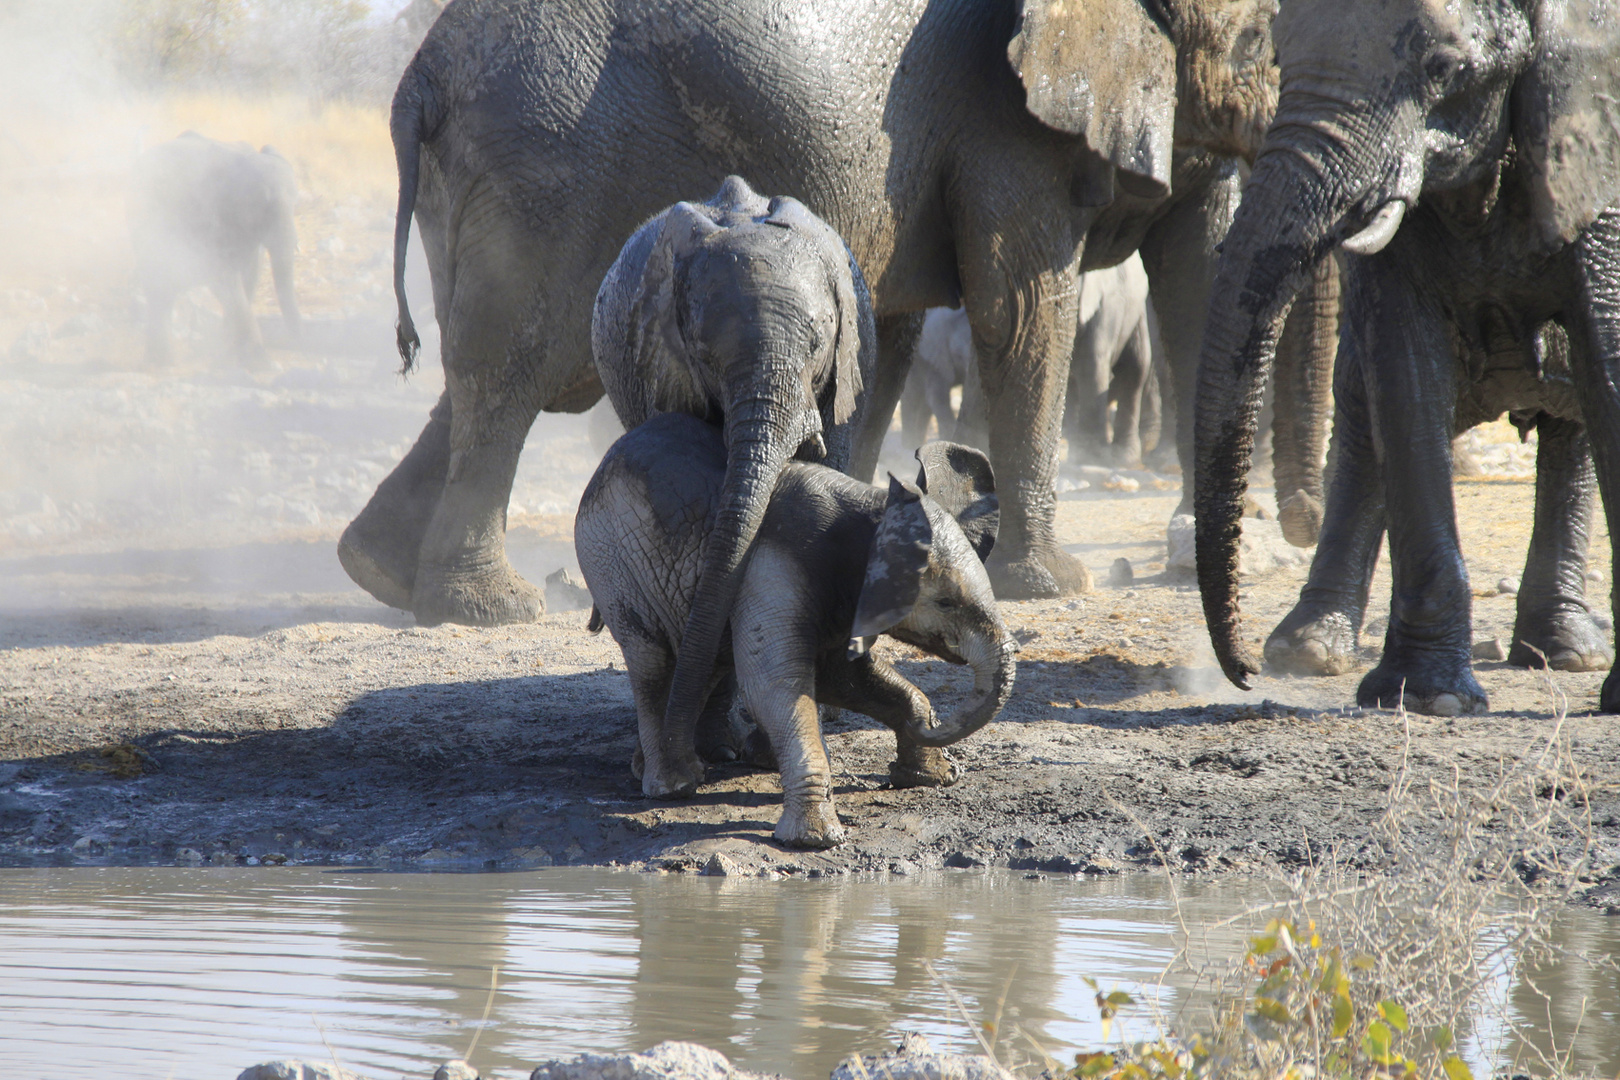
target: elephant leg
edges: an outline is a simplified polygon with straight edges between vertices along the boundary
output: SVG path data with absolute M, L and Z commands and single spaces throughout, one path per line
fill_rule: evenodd
M 931 705 L 924 694 L 887 663 L 867 654 L 853 661 L 840 653 L 825 658 L 817 671 L 817 695 L 821 701 L 872 717 L 895 731 L 897 739 L 896 758 L 889 767 L 891 785 L 896 788 L 949 786 L 960 780 L 960 769 L 941 748 L 919 746 L 906 735 L 908 723 L 933 715 Z
M 1267 640 L 1264 651 L 1267 664 L 1282 674 L 1327 676 L 1343 674 L 1355 668 L 1357 646 L 1385 524 L 1384 480 L 1373 442 L 1364 368 L 1348 356 L 1335 372 L 1333 442 L 1333 477 L 1327 495 L 1321 539 L 1298 602 Z
M 1613 565 L 1620 568 L 1620 478 L 1620 214 L 1611 211 L 1603 214 L 1575 240 L 1575 253 L 1580 288 L 1576 310 L 1565 325 L 1571 337 L 1573 367 L 1594 466 L 1610 533 Z M 1620 713 L 1620 668 L 1614 668 L 1606 678 L 1600 692 L 1599 707 L 1605 713 Z M 1611 591 L 1611 613 L 1619 611 L 1615 592 Z
M 1392 707 L 1403 701 L 1412 711 L 1437 715 L 1471 714 L 1488 708 L 1487 696 L 1471 671 L 1471 591 L 1457 533 L 1449 451 L 1453 428 L 1455 365 L 1447 324 L 1439 306 L 1399 270 L 1401 255 L 1399 240 L 1385 252 L 1364 260 L 1351 278 L 1350 318 L 1368 369 L 1375 444 L 1383 470 L 1393 588 L 1389 625 L 1381 662 L 1363 678 L 1357 693 L 1358 705 Z
M 732 762 L 745 757 L 749 733 L 745 719 L 734 709 L 737 688 L 734 674 L 727 670 L 717 671 L 714 687 L 700 716 L 694 733 L 694 747 L 704 761 L 712 763 Z M 667 702 L 667 686 L 664 697 Z
M 907 382 L 923 320 L 922 312 L 880 316 L 876 320 L 877 356 L 875 377 L 868 396 L 853 424 L 855 435 L 848 475 L 870 483 L 876 469 L 884 439 L 892 422 L 896 405 Z
M 384 604 L 411 611 L 421 542 L 443 493 L 450 457 L 451 400 L 447 390 L 431 411 L 428 422 L 409 453 L 382 482 L 360 514 L 347 527 L 339 540 L 338 555 L 341 564 L 351 579 Z
M 1277 345 L 1273 431 L 1273 473 L 1279 508 L 1279 519 L 1285 539 L 1295 546 L 1308 547 L 1317 543 L 1321 530 L 1323 502 L 1323 461 L 1326 448 L 1334 365 L 1338 347 L 1339 277 L 1337 260 L 1329 255 L 1320 262 L 1291 307 Z
M 1116 403 L 1110 447 L 1112 464 L 1122 467 L 1137 467 L 1141 466 L 1142 448 L 1140 424 L 1142 403 L 1151 357 L 1145 325 L 1138 324 L 1114 364 L 1109 396 Z
M 1070 219 L 1073 211 L 1066 205 L 1047 208 L 1022 203 L 1003 213 L 971 213 L 958 232 L 958 264 L 984 398 L 990 454 L 1001 502 L 1000 533 L 986 567 L 997 597 L 1006 600 L 1032 599 L 1091 591 L 1094 582 L 1084 564 L 1060 548 L 1055 535 L 1057 453 L 1078 311 L 1077 284 L 1080 252 L 1073 244 Z M 995 183 L 1011 182 L 1014 190 L 1040 190 L 1050 185 L 1032 177 L 1026 185 L 1001 173 Z M 1020 252 L 1020 262 L 1010 261 L 1008 252 Z
M 744 600 L 737 607 L 736 672 L 746 708 L 766 733 L 779 768 L 783 795 L 783 810 L 773 834 L 778 841 L 794 847 L 828 848 L 846 838 L 832 799 L 832 774 L 818 718 L 812 642 L 794 630 L 766 635 L 763 626 L 779 626 L 792 605 L 783 605 L 778 597 L 759 608 Z
M 1608 668 L 1615 660 L 1604 631 L 1592 620 L 1585 596 L 1586 559 L 1596 492 L 1596 481 L 1584 428 L 1579 422 L 1542 415 L 1538 421 L 1537 486 L 1531 543 L 1517 599 L 1517 614 L 1508 661 L 1519 666 L 1574 671 L 1593 671 Z
M 210 289 L 222 305 L 226 330 L 231 349 L 239 360 L 251 362 L 261 360 L 264 354 L 264 347 L 252 314 L 250 297 L 246 289 L 246 282 L 242 267 L 226 271 L 210 284 Z
M 674 664 L 674 653 L 665 645 L 631 633 L 620 644 L 624 655 L 638 722 L 638 740 L 630 765 L 633 776 L 639 781 L 643 776 L 650 756 L 656 768 L 661 739 L 664 707 Z
M 1146 232 L 1140 251 L 1150 285 L 1150 296 L 1159 321 L 1159 335 L 1168 377 L 1161 382 L 1168 425 L 1174 432 L 1165 440 L 1174 449 L 1182 474 L 1182 496 L 1175 515 L 1193 514 L 1194 410 L 1200 348 L 1210 293 L 1218 263 L 1216 248 L 1225 236 L 1239 201 L 1241 187 L 1236 166 L 1228 163 L 1203 179 L 1202 186 L 1188 193 Z
M 301 340 L 301 317 L 293 284 L 293 257 L 297 247 L 295 235 L 289 222 L 284 229 L 279 230 L 267 245 L 271 264 L 272 278 L 278 302 L 291 343 L 296 346 Z
M 928 405 L 926 389 L 921 370 L 914 362 L 910 373 L 905 382 L 899 405 L 903 445 L 908 448 L 920 447 L 927 438 L 929 422 L 933 414 Z
M 1101 464 L 1109 460 L 1110 452 L 1108 426 L 1110 372 L 1101 355 L 1096 328 L 1101 319 L 1094 319 L 1091 324 L 1079 330 L 1071 357 L 1071 368 L 1065 406 L 1065 430 L 1069 436 L 1068 461 L 1073 465 Z
M 172 360 L 170 326 L 173 308 L 179 291 L 167 281 L 153 282 L 149 279 L 142 284 L 145 297 L 145 342 L 147 363 L 153 366 L 167 366 Z
M 928 410 L 934 417 L 938 428 L 939 438 L 961 442 L 960 420 L 952 403 L 952 385 L 950 376 L 935 365 L 930 365 L 923 371 L 923 381 Z M 964 386 L 964 398 L 967 391 Z

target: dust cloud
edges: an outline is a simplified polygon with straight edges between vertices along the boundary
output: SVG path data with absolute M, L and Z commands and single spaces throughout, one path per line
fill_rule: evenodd
M 413 238 L 407 288 L 424 337 L 424 364 L 402 380 L 394 348 L 391 256 L 396 180 L 387 126 L 387 102 L 420 34 L 384 0 L 370 6 L 351 0 L 0 0 L 0 234 L 0 546 L 0 611 L 8 628 L 46 611 L 252 607 L 353 608 L 359 617 L 386 617 L 386 610 L 349 584 L 335 558 L 335 539 L 413 443 L 443 386 L 426 264 Z M 167 363 L 148 358 L 144 330 L 147 291 L 138 275 L 128 216 L 133 170 L 141 154 L 186 132 L 275 150 L 290 162 L 296 179 L 294 284 L 304 320 L 296 349 L 283 324 L 264 251 L 251 307 L 267 350 L 248 358 L 233 343 L 219 299 L 207 288 L 190 288 L 174 306 Z M 585 417 L 543 417 L 531 433 L 511 501 L 512 558 L 533 581 L 572 561 L 572 510 L 595 462 Z

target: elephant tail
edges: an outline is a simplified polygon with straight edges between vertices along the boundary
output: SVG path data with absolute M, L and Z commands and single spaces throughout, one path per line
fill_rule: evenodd
M 408 374 L 413 370 L 420 347 L 420 340 L 411 315 L 405 288 L 405 272 L 409 235 L 417 195 L 421 147 L 432 127 L 427 114 L 434 97 L 431 83 L 423 61 L 423 53 L 419 52 L 402 77 L 393 99 L 390 126 L 399 180 L 399 192 L 395 226 L 393 281 L 398 311 L 396 331 L 397 347 L 402 360 L 401 374 Z

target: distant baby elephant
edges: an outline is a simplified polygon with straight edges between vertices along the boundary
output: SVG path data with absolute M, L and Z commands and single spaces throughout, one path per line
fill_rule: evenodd
M 845 836 L 832 803 L 831 771 L 818 719 L 817 702 L 869 715 L 896 731 L 898 759 L 890 768 L 897 786 L 940 785 L 955 780 L 954 768 L 938 749 L 970 735 L 995 717 L 1013 690 L 1016 644 L 999 615 L 983 563 L 994 542 L 999 513 L 989 461 L 972 448 L 934 442 L 919 451 L 922 469 L 915 486 L 892 478 L 887 492 L 822 466 L 794 460 L 780 474 L 739 587 L 709 696 L 723 699 L 732 672 L 744 705 L 767 735 L 781 772 L 785 805 L 774 835 L 784 843 L 806 847 L 831 847 Z M 703 549 L 721 509 L 728 450 L 719 430 L 688 414 L 658 414 L 614 443 L 581 498 L 574 534 L 579 562 L 596 604 L 591 627 L 607 626 L 623 651 L 639 718 L 639 748 L 633 766 L 650 777 L 665 750 L 664 707 L 686 618 L 699 582 Z M 884 633 L 954 663 L 972 666 L 974 689 L 961 710 L 939 722 L 923 693 L 868 649 Z M 704 717 L 724 717 L 729 701 L 710 700 Z
M 188 131 L 176 139 L 151 149 L 137 161 L 129 212 L 138 279 L 146 297 L 147 355 L 152 363 L 166 363 L 170 358 L 169 319 L 177 297 L 196 286 L 207 285 L 221 303 L 231 347 L 240 358 L 260 358 L 264 348 L 250 309 L 260 269 L 260 248 L 268 249 L 277 296 L 291 339 L 298 338 L 299 314 L 293 287 L 293 256 L 297 246 L 293 214 L 297 191 L 291 165 L 268 145 L 256 153 L 245 143 L 222 143 Z
M 1117 266 L 1080 274 L 1080 308 L 1070 370 L 1064 425 L 1071 463 L 1122 466 L 1141 466 L 1144 443 L 1157 437 L 1160 424 L 1159 387 L 1153 367 L 1159 353 L 1157 325 L 1149 295 L 1149 281 L 1139 256 L 1134 255 Z
M 917 341 L 913 361 L 900 403 L 903 442 L 910 449 L 923 444 L 930 418 L 937 420 L 938 438 L 983 447 L 988 444 L 983 394 L 980 386 L 971 329 L 965 309 L 940 307 L 927 310 Z M 952 405 L 952 390 L 959 385 L 962 389 L 960 409 Z

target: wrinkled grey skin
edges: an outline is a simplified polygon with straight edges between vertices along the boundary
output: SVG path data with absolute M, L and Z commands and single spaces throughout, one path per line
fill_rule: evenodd
M 900 404 L 903 445 L 914 450 L 925 442 L 929 419 L 937 420 L 938 438 L 982 448 L 986 445 L 983 395 L 978 376 L 971 326 L 963 308 L 930 308 L 925 314 Z M 962 387 L 961 408 L 952 404 L 952 390 Z
M 129 218 L 138 280 L 146 299 L 146 350 L 152 364 L 168 363 L 171 354 L 169 324 L 174 302 L 184 292 L 206 284 L 222 305 L 230 345 L 241 359 L 257 359 L 263 355 L 263 344 L 250 307 L 259 276 L 262 248 L 269 252 L 278 301 L 291 338 L 297 341 L 300 318 L 293 286 L 293 258 L 297 245 L 293 214 L 298 192 L 291 165 L 268 145 L 256 153 L 246 143 L 223 143 L 188 131 L 176 139 L 150 149 L 137 160 L 129 205 Z
M 691 743 L 745 564 L 778 477 L 790 457 L 848 468 L 853 421 L 871 378 L 875 345 L 872 312 L 865 282 L 841 238 L 794 199 L 761 197 L 739 178 L 730 176 L 708 203 L 677 203 L 635 231 L 602 281 L 593 316 L 592 343 L 598 375 L 620 420 L 628 430 L 659 413 L 684 412 L 719 426 L 728 451 L 719 515 L 704 547 L 702 572 L 685 627 L 663 722 L 668 746 L 644 776 L 647 794 L 664 797 L 694 789 L 703 772 Z
M 651 214 L 737 173 L 761 190 L 796 197 L 846 239 L 872 289 L 880 345 L 871 416 L 857 438 L 851 471 L 868 476 L 904 382 L 918 313 L 965 302 L 972 326 L 1007 519 L 990 571 L 1004 597 L 1049 596 L 1086 587 L 1085 567 L 1058 548 L 1053 533 L 1055 453 L 1074 325 L 1075 278 L 1094 227 L 1115 202 L 1099 266 L 1117 261 L 1167 227 L 1175 147 L 1229 155 L 1257 145 L 1275 96 L 1267 0 L 1103 0 L 1065 7 L 1036 4 L 1022 21 L 1015 0 L 838 0 L 785 6 L 753 0 L 588 0 L 566 5 L 527 0 L 457 0 L 432 27 L 397 89 L 391 121 L 402 186 L 396 229 L 396 284 L 414 213 L 432 271 L 448 390 L 417 443 L 346 533 L 339 548 L 349 574 L 377 597 L 431 620 L 487 624 L 533 619 L 540 594 L 511 570 L 504 553 L 504 511 L 523 438 L 538 410 L 583 411 L 602 392 L 586 348 L 592 293 L 626 237 Z M 418 337 L 402 302 L 398 340 L 409 357 Z M 1179 202 L 1181 221 L 1210 208 L 1192 197 Z
M 1139 467 L 1142 463 L 1144 428 L 1152 438 L 1158 434 L 1156 387 L 1150 392 L 1158 346 L 1158 327 L 1149 296 L 1149 281 L 1139 258 L 1133 257 L 1111 268 L 1087 272 L 1080 277 L 1080 304 L 1066 407 L 1065 431 L 1069 441 L 1069 456 L 1071 463 Z M 1142 413 L 1145 401 L 1150 406 L 1147 416 Z M 1116 409 L 1110 422 L 1111 405 Z
M 1196 482 L 1199 578 L 1215 650 L 1226 675 L 1241 686 L 1258 667 L 1240 637 L 1235 572 L 1239 514 L 1257 404 L 1275 349 L 1278 315 L 1311 268 L 1338 246 L 1347 250 L 1340 363 L 1345 372 L 1337 414 L 1340 465 L 1361 469 L 1361 478 L 1339 471 L 1329 489 L 1319 559 L 1354 567 L 1371 561 L 1378 525 L 1388 520 L 1395 593 L 1382 660 L 1358 688 L 1358 701 L 1442 713 L 1482 711 L 1488 702 L 1470 668 L 1471 593 L 1458 545 L 1451 487 L 1449 441 L 1461 427 L 1508 409 L 1550 417 L 1547 474 L 1538 480 L 1538 516 L 1564 514 L 1562 538 L 1543 531 L 1542 541 L 1584 548 L 1578 496 L 1562 512 L 1546 505 L 1542 481 L 1580 488 L 1577 435 L 1563 424 L 1583 424 L 1607 505 L 1620 493 L 1620 400 L 1613 388 L 1620 373 L 1620 219 L 1611 211 L 1620 183 L 1620 13 L 1594 4 L 1471 0 L 1446 7 L 1421 0 L 1289 0 L 1274 27 L 1284 86 L 1278 110 L 1227 240 L 1206 327 L 1199 385 Z M 1550 320 L 1560 323 L 1570 342 L 1567 378 L 1549 365 L 1544 330 Z M 1620 710 L 1620 682 L 1611 671 L 1599 698 L 1604 711 Z M 1568 602 L 1571 634 L 1584 603 L 1549 586 L 1542 596 Z M 1573 566 L 1567 553 L 1546 565 Z
M 727 715 L 732 672 L 743 704 L 767 735 L 782 777 L 784 808 L 774 835 L 786 844 L 829 847 L 844 837 L 832 800 L 831 773 L 817 717 L 817 702 L 868 714 L 897 732 L 897 758 L 890 771 L 897 786 L 948 785 L 958 774 L 938 748 L 960 740 L 992 720 L 1013 690 L 1016 644 L 1002 622 L 981 560 L 994 544 L 997 510 L 989 463 L 977 450 L 933 442 L 918 455 L 924 464 L 915 486 L 892 479 L 887 493 L 823 466 L 793 461 L 782 470 L 736 596 L 719 670 L 710 680 L 705 718 L 718 727 Z M 671 746 L 663 711 L 690 606 L 701 578 L 704 546 L 721 511 L 729 454 L 718 430 L 689 415 L 659 414 L 619 440 L 604 458 L 581 500 L 575 528 L 576 553 L 597 607 L 592 626 L 607 625 L 623 650 L 637 706 L 640 748 L 632 767 L 640 769 L 644 790 Z M 975 671 L 974 691 L 956 714 L 937 720 L 925 695 L 868 650 L 872 639 L 884 633 Z

